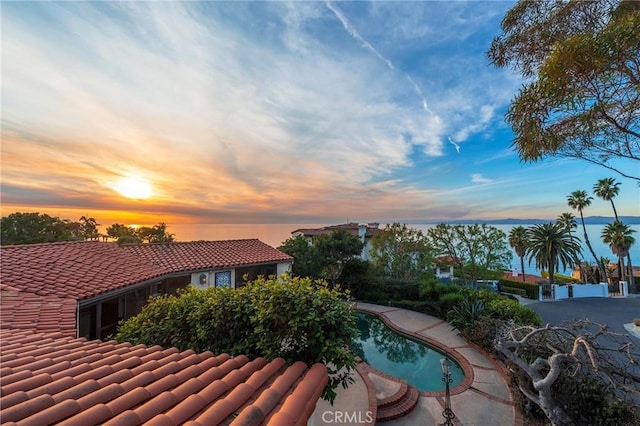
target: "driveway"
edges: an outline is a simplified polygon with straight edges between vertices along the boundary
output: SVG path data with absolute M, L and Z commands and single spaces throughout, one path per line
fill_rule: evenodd
M 579 319 L 588 319 L 596 323 L 608 325 L 610 330 L 614 332 L 629 334 L 627 330 L 624 328 L 624 324 L 631 323 L 636 318 L 640 318 L 640 298 L 634 297 L 628 298 L 590 298 L 568 299 L 551 302 L 542 302 L 529 304 L 528 307 L 532 308 L 540 317 L 543 323 L 557 324 L 565 321 Z

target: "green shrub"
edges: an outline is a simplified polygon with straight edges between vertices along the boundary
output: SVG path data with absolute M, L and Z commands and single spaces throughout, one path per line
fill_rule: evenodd
M 357 334 L 355 319 L 347 302 L 349 294 L 328 287 L 327 282 L 283 275 L 277 278 L 260 278 L 239 289 L 219 288 L 200 290 L 191 287 L 178 296 L 165 296 L 152 298 L 140 314 L 121 323 L 116 338 L 119 342 L 126 341 L 136 344 L 174 346 L 181 350 L 192 349 L 199 352 L 209 350 L 215 353 L 245 354 L 251 357 L 263 356 L 268 359 L 283 357 L 288 363 L 303 361 L 309 365 L 318 362 L 324 363 L 329 368 L 330 380 L 324 393 L 326 399 L 335 399 L 335 388 L 339 385 L 345 386 L 351 382 L 350 371 L 355 365 L 355 358 L 348 348 L 352 340 Z
M 399 279 L 384 277 L 374 277 L 367 284 L 360 287 L 358 297 L 359 300 L 374 302 L 384 302 L 385 304 L 389 301 L 410 300 L 420 300 L 420 289 L 421 285 L 419 281 L 404 281 Z
M 489 353 L 493 353 L 495 341 L 498 332 L 506 323 L 504 320 L 487 316 L 482 316 L 469 327 L 461 333 L 463 337 L 479 346 Z
M 501 288 L 502 292 L 507 293 L 519 295 L 525 297 L 527 297 L 527 293 L 525 289 L 509 287 L 506 286 Z
M 428 301 L 437 302 L 443 294 L 450 292 L 450 285 L 446 285 L 442 283 L 433 277 L 430 277 L 422 281 L 420 285 L 420 296 Z
M 411 310 L 417 312 L 423 313 L 429 315 L 438 317 L 440 314 L 439 306 L 435 302 L 427 301 L 416 301 L 403 300 L 399 301 L 392 301 L 388 302 L 388 306 Z
M 523 325 L 541 325 L 541 321 L 537 314 L 530 308 L 521 305 L 517 302 L 509 299 L 504 298 L 491 301 L 487 306 L 487 312 L 489 316 L 507 321 L 512 319 L 516 324 Z
M 461 305 L 465 299 L 465 295 L 458 293 L 449 293 L 443 295 L 438 302 L 439 317 L 445 319 L 450 311 L 452 311 L 454 307 Z
M 618 398 L 613 391 L 602 382 L 590 376 L 582 374 L 575 376 L 563 373 L 554 384 L 552 389 L 554 398 L 561 402 L 567 414 L 573 419 L 575 424 L 582 425 L 606 426 L 611 425 L 640 425 L 640 413 L 637 408 L 628 402 Z
M 463 301 L 458 305 L 453 307 L 447 314 L 447 321 L 455 328 L 460 331 L 464 331 L 475 323 L 481 316 L 484 310 L 484 303 L 475 296 L 473 297 L 465 297 Z
M 530 299 L 539 299 L 539 284 L 524 283 L 521 281 L 516 281 L 503 278 L 499 280 L 501 288 L 508 287 L 522 289 L 526 290 L 526 297 Z
M 565 283 L 563 284 L 572 283 L 579 283 L 582 282 L 578 279 L 571 276 L 564 275 L 559 273 L 554 273 L 554 281 L 558 283 Z M 541 276 L 544 278 L 548 278 L 549 274 L 548 271 L 541 271 Z
M 491 301 L 493 300 L 502 299 L 504 296 L 499 293 L 496 292 L 491 290 L 486 290 L 482 289 L 484 290 L 480 290 L 475 293 L 477 298 L 482 301 L 485 305 Z

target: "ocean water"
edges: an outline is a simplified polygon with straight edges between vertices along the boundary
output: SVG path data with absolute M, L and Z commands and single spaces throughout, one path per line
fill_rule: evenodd
M 218 240 L 256 238 L 276 248 L 289 238 L 295 230 L 303 228 L 315 228 L 330 225 L 326 224 L 181 224 L 169 225 L 168 232 L 174 234 L 177 241 Z M 586 225 L 587 235 L 596 254 L 616 261 L 617 257 L 613 255 L 608 245 L 602 242 L 600 235 L 605 225 Z M 634 236 L 636 243 L 631 249 L 632 264 L 640 267 L 640 225 L 631 225 L 635 231 Z M 497 224 L 493 226 L 508 234 L 514 226 L 522 226 L 527 227 L 532 225 Z M 582 258 L 590 262 L 595 262 L 585 243 L 581 241 L 583 249 Z M 529 265 L 525 257 L 525 273 L 534 274 L 540 274 L 535 267 L 535 261 Z M 436 225 L 414 224 L 407 224 L 407 226 L 420 230 L 424 233 L 431 227 Z M 520 260 L 514 252 L 511 268 L 520 271 Z M 583 241 L 583 232 L 580 225 L 573 233 Z M 384 223 L 379 226 L 384 229 Z M 567 273 L 571 271 L 560 271 Z

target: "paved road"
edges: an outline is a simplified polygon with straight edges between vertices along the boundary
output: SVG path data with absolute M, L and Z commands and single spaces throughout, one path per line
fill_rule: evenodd
M 569 299 L 552 302 L 544 302 L 529 304 L 528 307 L 532 308 L 542 319 L 543 324 L 547 323 L 556 324 L 569 320 L 580 319 L 588 319 L 597 323 L 609 325 L 611 331 L 623 333 L 627 333 L 624 327 L 624 324 L 633 322 L 634 318 L 640 318 L 640 298 L 591 298 Z

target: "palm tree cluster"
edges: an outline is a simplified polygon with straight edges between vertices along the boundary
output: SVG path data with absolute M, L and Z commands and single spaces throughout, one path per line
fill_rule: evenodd
M 577 227 L 577 222 L 572 213 L 565 212 L 558 217 L 555 223 L 541 224 L 526 228 L 519 226 L 513 228 L 508 235 L 509 244 L 520 258 L 522 274 L 522 280 L 525 281 L 524 266 L 524 258 L 528 256 L 529 265 L 534 260 L 537 268 L 548 270 L 550 283 L 554 281 L 554 273 L 561 264 L 564 269 L 567 265 L 579 267 L 583 281 L 587 283 L 587 269 L 592 269 L 587 263 L 580 260 L 581 252 L 580 239 L 571 232 Z M 627 277 L 631 283 L 631 287 L 635 292 L 635 285 L 632 270 L 630 248 L 636 242 L 632 235 L 635 231 L 629 226 L 620 221 L 613 199 L 618 195 L 620 183 L 613 178 L 602 178 L 593 187 L 593 193 L 603 200 L 611 202 L 615 217 L 615 221 L 605 226 L 601 234 L 602 241 L 610 247 L 613 254 L 618 257 L 618 265 L 619 277 L 622 281 Z M 609 277 L 602 257 L 598 257 L 592 247 L 588 237 L 583 212 L 586 207 L 590 206 L 593 199 L 585 190 L 578 190 L 571 193 L 567 198 L 568 206 L 579 212 L 583 231 L 584 241 L 595 261 L 597 276 L 592 274 L 590 278 L 596 283 Z M 625 269 L 625 257 L 628 263 Z
M 529 265 L 534 259 L 536 268 L 548 270 L 550 284 L 554 283 L 554 274 L 560 265 L 565 269 L 574 263 L 580 251 L 579 239 L 572 236 L 569 230 L 561 222 L 534 225 L 528 228 L 520 226 L 513 228 L 509 235 L 509 243 L 521 260 L 521 267 L 524 272 L 524 258 L 528 256 Z M 523 281 L 525 281 L 525 276 L 523 272 Z

